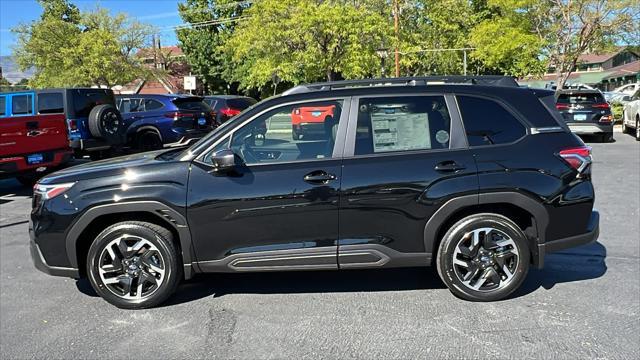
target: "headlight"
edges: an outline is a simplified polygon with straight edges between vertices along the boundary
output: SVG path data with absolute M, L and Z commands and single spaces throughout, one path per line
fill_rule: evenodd
M 71 188 L 75 183 L 75 182 L 71 183 L 66 183 L 46 185 L 41 184 L 37 183 L 34 187 L 34 192 L 40 195 L 43 200 L 48 200 L 62 194 Z

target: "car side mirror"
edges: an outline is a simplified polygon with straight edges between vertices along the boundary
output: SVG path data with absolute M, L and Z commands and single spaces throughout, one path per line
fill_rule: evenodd
M 234 152 L 230 149 L 224 149 L 215 152 L 211 158 L 214 169 L 214 172 L 219 173 L 226 173 L 232 171 L 236 166 L 236 156 Z

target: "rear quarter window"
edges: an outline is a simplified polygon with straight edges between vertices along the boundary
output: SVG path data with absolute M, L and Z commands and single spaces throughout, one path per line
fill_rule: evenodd
M 41 93 L 37 95 L 38 113 L 41 114 L 53 114 L 64 113 L 64 108 L 63 93 Z
M 510 143 L 519 139 L 526 134 L 526 129 L 522 123 L 512 114 L 501 105 L 495 101 L 488 99 L 470 96 L 458 96 L 457 99 L 466 133 L 468 141 L 470 146 L 495 145 Z
M 251 98 L 236 98 L 232 99 L 227 99 L 227 105 L 232 108 L 237 109 L 243 110 L 249 107 L 257 102 L 257 101 Z
M 0 96 L 0 116 L 5 116 L 6 114 L 6 99 L 4 96 Z
M 33 98 L 30 94 L 28 95 L 16 95 L 12 96 L 12 115 L 28 115 L 33 113 Z

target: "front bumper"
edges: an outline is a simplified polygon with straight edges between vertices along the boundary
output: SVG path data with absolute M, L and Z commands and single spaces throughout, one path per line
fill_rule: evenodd
M 597 210 L 593 210 L 585 233 L 569 237 L 554 240 L 538 245 L 538 256 L 537 267 L 542 268 L 544 264 L 544 257 L 546 253 L 559 251 L 592 243 L 598 240 L 599 234 L 599 213 Z
M 30 251 L 33 262 L 36 268 L 37 269 L 49 275 L 76 278 L 80 278 L 79 270 L 75 268 L 71 268 L 51 266 L 47 264 L 37 244 L 32 240 L 30 242 Z
M 566 123 L 571 131 L 576 134 L 582 134 L 587 135 L 591 134 L 608 133 L 613 133 L 613 124 L 585 123 Z

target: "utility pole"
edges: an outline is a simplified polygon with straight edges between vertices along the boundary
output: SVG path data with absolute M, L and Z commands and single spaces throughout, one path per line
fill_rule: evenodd
M 396 77 L 400 77 L 399 59 L 399 52 L 398 48 L 399 38 L 399 5 L 398 0 L 394 0 L 394 25 L 396 41 L 395 52 L 395 75 Z

